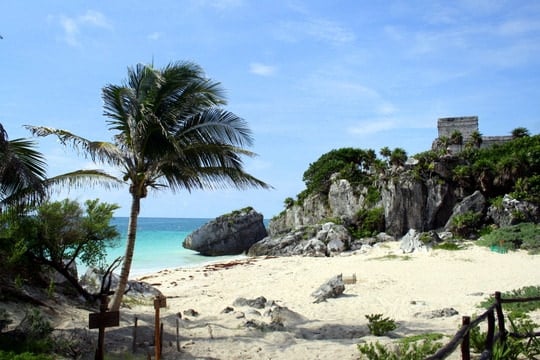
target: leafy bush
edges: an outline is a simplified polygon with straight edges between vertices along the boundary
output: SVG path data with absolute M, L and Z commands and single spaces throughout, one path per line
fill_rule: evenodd
M 30 352 L 31 353 L 50 353 L 52 350 L 54 345 L 50 335 L 53 329 L 50 323 L 41 313 L 38 309 L 34 309 L 27 312 L 18 327 L 18 329 L 25 335 L 18 341 L 16 341 L 11 337 L 5 334 L 0 337 L 0 348 L 10 351 L 14 351 L 18 353 Z
M 540 253 L 540 224 L 528 223 L 521 223 L 516 225 L 505 227 L 491 231 L 489 234 L 484 235 L 476 242 L 478 245 L 490 247 L 493 246 L 500 246 L 502 241 L 504 247 L 510 250 L 515 250 L 519 249 L 526 250 L 532 254 L 536 254 Z
M 17 354 L 13 352 L 7 352 L 0 350 L 0 360 L 52 360 L 55 358 L 50 355 L 40 354 L 35 354 L 27 352 Z
M 384 209 L 381 207 L 370 209 L 360 209 L 356 214 L 354 220 L 354 225 L 349 229 L 353 237 L 358 238 L 369 237 L 374 235 L 379 232 L 384 230 Z
M 466 238 L 476 234 L 479 227 L 481 223 L 482 218 L 482 214 L 478 212 L 468 211 L 452 218 L 451 229 L 452 232 L 461 237 Z
M 396 330 L 397 326 L 394 320 L 387 317 L 384 319 L 382 314 L 373 314 L 364 316 L 368 319 L 368 328 L 371 334 L 377 336 L 382 336 L 391 331 Z
M 444 243 L 440 243 L 433 246 L 433 249 L 442 250 L 452 251 L 461 250 L 465 249 L 466 247 L 462 244 L 454 242 L 442 242 Z
M 521 298 L 540 297 L 540 286 L 526 286 L 521 288 L 507 292 L 502 293 L 501 295 L 503 299 Z M 512 312 L 523 312 L 525 313 L 539 309 L 540 309 L 540 302 L 536 301 L 528 302 L 509 303 L 503 304 L 503 308 L 507 311 Z M 490 296 L 486 299 L 479 306 L 488 309 L 495 301 L 494 296 Z
M 341 177 L 348 180 L 353 186 L 370 182 L 370 176 L 367 171 L 374 163 L 376 159 L 376 153 L 372 150 L 366 150 L 351 148 L 340 148 L 342 149 L 333 150 L 323 155 L 315 162 L 310 164 L 308 169 L 304 172 L 303 177 L 306 187 L 307 194 L 302 197 L 316 193 L 327 194 L 331 184 L 331 176 L 336 173 L 339 173 Z M 301 201 L 300 193 L 298 197 Z
M 494 343 L 492 357 L 493 360 L 511 360 L 523 358 L 534 359 L 540 354 L 540 340 L 534 338 L 528 339 L 518 339 L 508 335 L 504 344 L 499 340 Z M 519 334 L 532 334 L 539 325 L 534 323 L 527 314 L 520 312 L 513 312 L 508 315 L 508 319 L 511 328 L 509 332 Z M 482 332 L 478 326 L 469 331 L 471 346 L 475 352 L 482 353 L 485 349 L 485 344 L 487 336 L 487 332 Z M 526 357 L 519 357 L 523 355 Z
M 378 342 L 365 344 L 358 344 L 358 349 L 361 354 L 361 359 L 376 360 L 421 360 L 433 354 L 442 347 L 442 343 L 435 341 L 442 338 L 442 334 L 428 334 L 411 337 L 402 338 L 397 345 L 392 345 L 386 347 Z

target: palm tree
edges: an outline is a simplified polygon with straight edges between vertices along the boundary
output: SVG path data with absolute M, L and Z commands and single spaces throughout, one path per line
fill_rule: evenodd
M 70 143 L 74 148 L 83 150 L 92 160 L 108 163 L 121 171 L 123 180 L 128 183 L 131 200 L 126 249 L 117 290 L 111 304 L 111 310 L 118 310 L 125 291 L 133 257 L 141 199 L 146 197 L 149 189 L 192 190 L 231 186 L 241 189 L 250 187 L 271 188 L 268 184 L 245 172 L 243 168 L 242 156 L 256 156 L 245 148 L 252 144 L 251 133 L 243 119 L 221 108 L 226 103 L 220 84 L 205 77 L 203 71 L 198 65 L 187 62 L 172 63 L 159 70 L 150 65 L 138 65 L 134 68 L 129 68 L 127 81 L 121 85 L 108 85 L 103 88 L 104 111 L 110 130 L 116 131 L 113 142 L 97 142 L 88 140 L 67 131 L 40 127 L 29 127 L 34 134 L 40 136 L 55 135 L 64 143 Z
M 20 138 L 19 139 L 9 140 L 8 135 L 1 123 L 0 125 L 0 212 L 5 208 L 9 206 L 15 206 L 20 210 L 25 204 L 37 202 L 45 196 L 45 184 L 46 164 L 42 154 L 35 150 L 35 143 L 29 140 Z
M 530 136 L 530 133 L 528 129 L 524 127 L 518 127 L 514 129 L 513 129 L 511 133 L 511 134 L 514 139 L 524 137 Z

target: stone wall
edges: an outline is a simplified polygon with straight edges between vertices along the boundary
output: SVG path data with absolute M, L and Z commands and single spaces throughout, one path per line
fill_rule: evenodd
M 501 144 L 505 142 L 507 142 L 513 139 L 513 137 L 511 136 L 483 136 L 482 138 L 482 142 L 481 147 L 483 148 L 487 148 L 492 146 L 496 144 Z
M 478 131 L 478 116 L 469 116 L 467 117 L 457 117 L 439 118 L 437 123 L 438 127 L 438 137 L 445 137 L 450 138 L 452 134 L 456 130 L 460 132 L 463 138 L 463 144 L 469 139 L 471 135 L 474 131 Z
M 463 144 L 466 144 L 470 138 L 472 133 L 479 130 L 478 123 L 478 116 L 467 116 L 465 117 L 457 117 L 439 118 L 437 123 L 438 129 L 438 138 L 444 137 L 451 138 L 452 133 L 456 130 L 460 132 L 463 138 Z M 482 136 L 482 141 L 481 148 L 487 148 L 496 144 L 500 144 L 512 140 L 512 136 Z M 462 145 L 449 145 L 448 150 L 453 153 L 457 153 L 461 151 L 463 147 Z

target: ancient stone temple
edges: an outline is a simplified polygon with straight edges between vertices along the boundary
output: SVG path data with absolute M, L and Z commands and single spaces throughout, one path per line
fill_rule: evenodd
M 445 137 L 450 138 L 454 131 L 459 131 L 463 138 L 464 143 L 468 140 L 473 132 L 479 131 L 478 124 L 478 116 L 468 116 L 466 117 L 457 117 L 439 118 L 437 123 L 438 129 L 438 138 Z
M 466 144 L 469 140 L 473 132 L 479 131 L 478 122 L 478 116 L 466 116 L 462 117 L 455 117 L 439 118 L 437 123 L 438 131 L 438 138 L 447 137 L 445 138 L 450 138 L 455 131 L 459 131 L 461 133 L 463 140 L 462 144 Z M 495 144 L 499 144 L 511 140 L 513 136 L 482 136 L 482 140 L 481 147 L 484 148 L 489 147 Z M 461 151 L 463 147 L 462 145 L 449 145 L 448 150 L 453 153 Z M 434 142 L 434 147 L 436 143 Z

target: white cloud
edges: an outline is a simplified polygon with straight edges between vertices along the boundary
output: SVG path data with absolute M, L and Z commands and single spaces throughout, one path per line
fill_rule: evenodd
M 274 74 L 276 70 L 277 69 L 273 66 L 267 65 L 259 63 L 251 63 L 249 67 L 249 72 L 257 75 L 266 76 L 270 76 Z
M 75 17 L 70 17 L 62 15 L 58 17 L 61 26 L 64 32 L 63 40 L 71 46 L 80 46 L 81 28 L 100 28 L 109 29 L 111 26 L 104 15 L 98 11 L 88 10 L 85 14 Z

